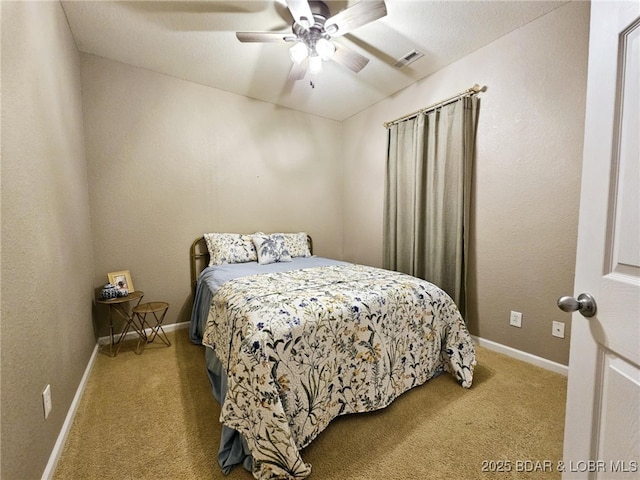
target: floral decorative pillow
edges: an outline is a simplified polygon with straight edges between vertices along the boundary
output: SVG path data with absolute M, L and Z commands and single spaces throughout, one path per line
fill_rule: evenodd
M 253 241 L 257 254 L 258 263 L 262 265 L 278 262 L 288 262 L 292 261 L 291 256 L 285 242 L 285 237 L 281 234 L 266 235 L 258 233 L 253 236 Z
M 209 266 L 238 263 L 243 263 L 257 260 L 257 255 L 256 250 L 252 241 L 252 235 L 229 233 L 209 233 L 204 236 L 210 256 Z
M 289 251 L 291 257 L 310 257 L 311 253 L 308 241 L 307 234 L 304 232 L 300 232 L 298 233 L 284 233 L 278 234 L 283 236 L 285 241 L 286 246 Z

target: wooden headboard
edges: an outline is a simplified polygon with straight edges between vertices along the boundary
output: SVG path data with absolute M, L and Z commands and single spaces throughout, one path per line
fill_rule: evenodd
M 202 270 L 208 266 L 210 259 L 210 257 L 204 236 L 202 236 L 193 241 L 190 250 L 190 263 L 191 279 L 192 293 L 195 293 L 198 277 Z M 307 239 L 310 251 L 313 255 L 313 245 L 311 237 L 307 234 Z

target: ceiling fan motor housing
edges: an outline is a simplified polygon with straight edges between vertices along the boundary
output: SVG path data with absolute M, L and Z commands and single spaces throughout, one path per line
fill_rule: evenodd
M 314 19 L 317 16 L 323 17 L 323 23 L 330 15 L 330 11 L 328 6 L 324 2 L 320 1 L 312 1 L 314 0 L 308 2 L 312 13 L 314 15 Z
M 294 21 L 292 28 L 295 35 L 307 46 L 310 54 L 314 54 L 317 41 L 324 37 L 327 40 L 331 37 L 325 32 L 324 27 L 326 20 L 330 15 L 329 7 L 324 2 L 318 1 L 310 1 L 309 4 L 313 15 L 314 23 L 307 29 L 302 25 Z

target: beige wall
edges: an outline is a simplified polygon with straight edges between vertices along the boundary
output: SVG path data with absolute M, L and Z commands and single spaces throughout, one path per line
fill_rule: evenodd
M 88 202 L 87 175 L 83 146 L 79 56 L 67 25 L 65 17 L 59 2 L 2 2 L 2 166 L 1 217 L 2 221 L 1 312 L 1 476 L 3 480 L 26 480 L 40 478 L 94 347 L 95 339 L 91 323 L 91 300 L 93 292 L 93 255 Z M 48 419 L 44 420 L 41 394 L 47 384 L 51 384 L 53 409 Z
M 315 254 L 340 258 L 342 237 L 341 192 L 338 176 L 342 157 L 340 123 L 301 113 L 91 55 L 81 55 L 85 132 L 95 259 L 94 286 L 104 285 L 109 271 L 130 270 L 135 288 L 145 292 L 145 300 L 162 300 L 171 303 L 166 322 L 189 321 L 190 307 L 189 247 L 194 239 L 206 232 L 306 231 L 314 238 Z
M 567 4 L 513 32 L 344 122 L 344 176 L 345 182 L 344 259 L 380 266 L 382 257 L 382 221 L 386 136 L 382 123 L 464 90 L 476 83 L 488 87 L 481 100 L 475 169 L 469 286 L 470 307 L 467 320 L 473 334 L 564 364 L 568 363 L 570 316 L 559 311 L 554 304 L 559 296 L 573 293 L 573 288 L 586 86 L 589 2 L 576 1 Z M 565 322 L 567 326 L 565 340 L 551 337 L 553 320 Z M 508 326 L 510 310 L 523 312 L 522 329 Z

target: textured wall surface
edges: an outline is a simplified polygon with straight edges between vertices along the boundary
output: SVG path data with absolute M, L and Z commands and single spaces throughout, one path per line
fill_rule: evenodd
M 95 344 L 95 338 L 91 323 L 91 301 L 93 297 L 93 254 L 88 199 L 87 172 L 84 155 L 79 56 L 59 2 L 2 2 L 2 167 L 1 217 L 2 221 L 1 344 L 1 459 L 3 480 L 40 479 Z M 43 414 L 42 393 L 47 384 L 51 385 L 53 410 L 46 421 Z
M 384 190 L 386 131 L 381 124 L 465 90 L 476 83 L 489 87 L 482 95 L 477 141 L 472 216 L 468 323 L 473 334 L 564 364 L 568 364 L 570 316 L 559 311 L 555 304 L 559 296 L 572 293 L 576 246 L 586 87 L 589 13 L 589 3 L 575 0 L 513 32 L 344 122 L 344 180 L 345 184 L 344 259 L 380 266 L 382 259 L 382 211 Z M 566 322 L 565 340 L 551 337 L 552 320 Z M 522 329 L 509 326 L 510 310 L 523 312 Z
M 95 262 L 94 287 L 105 283 L 108 271 L 130 270 L 135 288 L 145 292 L 145 300 L 161 300 L 171 303 L 165 322 L 189 321 L 191 308 L 189 249 L 192 241 L 206 232 L 306 231 L 314 238 L 315 254 L 341 258 L 341 195 L 339 175 L 342 156 L 340 123 L 287 109 L 83 53 L 81 57 L 84 117 Z M 104 322 L 98 317 L 98 330 L 104 333 Z

